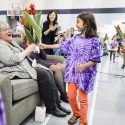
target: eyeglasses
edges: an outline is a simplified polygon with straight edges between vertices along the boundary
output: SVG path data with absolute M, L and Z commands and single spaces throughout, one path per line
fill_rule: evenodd
M 9 26 L 8 28 L 0 29 L 0 32 L 9 31 L 7 30 L 12 30 Z

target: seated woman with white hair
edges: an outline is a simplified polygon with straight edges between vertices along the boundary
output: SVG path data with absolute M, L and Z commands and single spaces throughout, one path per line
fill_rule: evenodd
M 55 82 L 53 76 L 49 70 L 46 70 L 46 68 L 34 68 L 30 65 L 31 61 L 28 57 L 28 55 L 36 49 L 36 45 L 32 44 L 25 49 L 25 50 L 20 47 L 17 43 L 12 40 L 12 31 L 8 24 L 2 21 L 0 21 L 0 73 L 5 75 L 9 78 L 12 79 L 20 79 L 31 78 L 37 81 L 39 89 L 39 93 L 40 97 L 43 101 L 46 107 L 47 113 L 49 113 L 58 117 L 64 117 L 68 114 L 70 114 L 70 110 L 68 110 L 61 106 L 60 102 L 61 102 L 58 95 L 58 90 L 57 90 Z

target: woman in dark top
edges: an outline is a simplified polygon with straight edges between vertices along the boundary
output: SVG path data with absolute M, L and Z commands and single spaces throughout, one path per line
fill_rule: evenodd
M 60 97 L 62 101 L 63 99 L 63 101 L 68 103 L 68 98 L 66 92 L 66 88 L 65 86 L 66 82 L 65 84 L 63 77 L 64 79 L 64 68 L 65 70 L 64 64 L 59 63 L 52 61 L 47 61 L 46 58 L 46 52 L 45 54 L 44 50 L 40 49 L 40 53 L 35 53 L 33 51 L 30 55 L 30 58 L 33 59 L 35 58 L 37 62 L 38 63 L 46 67 L 51 69 L 51 71 L 53 71 L 54 78 L 56 83 L 56 85 L 59 91 L 61 96 Z M 25 49 L 30 45 L 28 41 L 25 41 L 27 40 L 23 38 L 23 43 L 20 44 L 21 47 Z
M 54 44 L 55 38 L 55 36 L 59 35 L 58 34 L 59 29 L 60 31 L 60 26 L 58 26 L 57 19 L 57 15 L 56 11 L 53 10 L 49 12 L 47 16 L 47 22 L 46 20 L 43 24 L 42 33 L 42 42 L 46 44 Z M 47 53 L 45 54 L 49 54 L 52 55 L 53 53 L 53 49 L 48 49 L 44 51 Z

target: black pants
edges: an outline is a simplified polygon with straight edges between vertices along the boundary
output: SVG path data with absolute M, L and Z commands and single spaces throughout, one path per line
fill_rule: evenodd
M 37 75 L 37 79 L 39 90 L 40 98 L 43 100 L 46 107 L 46 109 L 54 109 L 58 106 L 60 105 L 60 101 L 57 88 L 55 82 L 54 78 L 53 77 L 53 76 L 50 71 L 44 70 L 45 69 L 36 68 Z
M 46 49 L 44 50 L 46 54 L 53 55 L 53 49 Z
M 52 110 L 56 109 L 57 106 L 60 106 L 61 101 L 60 100 L 58 93 L 58 89 L 57 89 L 55 81 L 51 72 L 44 69 L 38 68 L 36 68 L 37 76 L 37 81 L 39 90 L 39 94 L 42 101 L 43 99 L 43 101 L 45 105 L 47 110 Z M 17 76 L 16 76 L 13 78 L 11 79 L 22 79 L 20 78 Z
M 112 54 L 113 56 L 113 61 L 115 61 L 115 56 L 116 52 L 114 51 L 109 51 L 110 53 L 110 60 L 112 60 Z

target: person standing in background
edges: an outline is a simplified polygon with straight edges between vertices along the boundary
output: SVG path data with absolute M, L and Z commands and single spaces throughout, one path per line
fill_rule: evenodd
M 47 18 L 47 22 L 46 20 L 43 24 L 42 35 L 42 42 L 49 45 L 50 44 L 54 44 L 55 39 L 55 35 L 56 37 L 58 35 L 58 31 L 62 29 L 60 28 L 62 27 L 58 26 L 57 19 L 57 15 L 56 11 L 52 10 L 48 13 Z M 48 49 L 44 51 L 47 53 L 45 54 L 49 54 L 52 55 L 53 53 L 53 49 Z
M 114 35 L 110 43 L 109 42 L 110 48 L 109 50 L 110 54 L 110 61 L 112 61 L 112 54 L 113 56 L 113 63 L 115 63 L 115 59 L 116 53 L 118 49 L 118 41 L 117 43 L 118 36 L 116 35 Z

